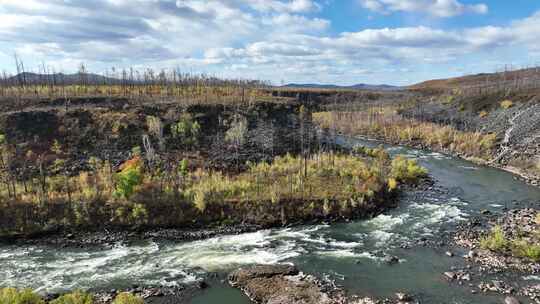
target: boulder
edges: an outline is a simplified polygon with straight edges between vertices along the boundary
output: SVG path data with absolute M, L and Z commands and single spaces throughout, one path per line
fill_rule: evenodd
M 229 282 L 231 286 L 241 289 L 250 299 L 256 303 L 267 304 L 337 304 L 344 299 L 331 293 L 336 290 L 328 290 L 323 288 L 318 280 L 313 277 L 300 273 L 296 267 L 288 265 L 263 265 L 240 269 L 233 272 L 229 275 Z
M 507 304 L 519 304 L 521 303 L 518 299 L 514 297 L 509 296 L 505 298 L 504 303 Z
M 452 272 L 444 272 L 445 277 L 446 277 L 451 280 L 453 280 L 457 278 L 457 277 L 456 273 Z
M 395 256 L 392 256 L 388 255 L 383 258 L 384 263 L 391 265 L 399 263 L 399 258 Z

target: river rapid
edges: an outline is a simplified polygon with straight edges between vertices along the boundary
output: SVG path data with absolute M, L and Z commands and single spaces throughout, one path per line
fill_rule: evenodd
M 414 245 L 419 240 L 434 240 L 447 231 L 451 231 L 456 224 L 483 210 L 500 211 L 503 207 L 530 206 L 537 208 L 540 201 L 540 190 L 515 179 L 513 175 L 493 168 L 477 166 L 469 162 L 437 153 L 387 145 L 391 155 L 402 154 L 416 159 L 427 168 L 436 182 L 433 190 L 406 194 L 397 208 L 369 220 L 331 225 L 318 225 L 266 230 L 232 236 L 223 236 L 205 240 L 182 243 L 142 241 L 128 246 L 119 245 L 109 249 L 63 249 L 38 246 L 0 246 L 0 286 L 29 287 L 43 293 L 54 293 L 78 289 L 98 289 L 125 288 L 135 285 L 171 286 L 198 281 L 211 273 L 226 273 L 240 266 L 255 264 L 293 263 L 305 272 L 335 280 L 350 293 L 364 296 L 391 297 L 398 291 L 410 292 L 423 303 L 499 303 L 501 296 L 470 293 L 470 288 L 459 286 L 444 279 L 442 273 L 454 266 L 463 267 L 465 262 L 460 256 L 466 253 L 459 248 Z M 191 304 L 241 304 L 250 302 L 238 291 L 216 281 L 213 286 L 192 299 Z M 340 137 L 340 144 L 375 146 L 378 142 Z M 393 265 L 385 264 L 383 256 L 397 256 L 401 262 Z M 444 252 L 450 249 L 459 257 L 447 257 Z M 509 273 L 500 276 L 520 276 Z

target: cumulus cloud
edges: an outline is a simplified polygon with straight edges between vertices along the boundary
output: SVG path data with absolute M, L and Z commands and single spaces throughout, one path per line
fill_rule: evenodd
M 274 62 L 288 63 L 291 67 L 299 64 L 326 63 L 330 66 L 349 66 L 351 71 L 360 67 L 368 62 L 372 63 L 377 62 L 387 65 L 413 63 L 438 63 L 451 61 L 457 58 L 473 54 L 479 54 L 501 48 L 518 45 L 533 51 L 538 49 L 535 38 L 540 36 L 540 12 L 528 18 L 514 22 L 506 27 L 489 26 L 451 31 L 445 31 L 424 26 L 399 28 L 368 29 L 356 32 L 346 32 L 334 37 L 325 36 L 297 35 L 284 39 L 277 37 L 271 40 L 249 43 L 240 48 L 228 48 L 222 51 L 214 49 L 211 56 L 215 60 L 220 57 L 220 62 L 245 63 L 254 64 L 262 62 Z
M 309 0 L 278 1 L 274 0 L 97 0 L 93 1 L 79 0 L 51 0 L 46 2 L 34 0 L 0 0 L 0 41 L 12 45 L 17 49 L 24 49 L 27 54 L 33 49 L 36 54 L 44 55 L 49 50 L 54 51 L 48 46 L 55 44 L 54 53 L 69 56 L 75 59 L 106 62 L 125 61 L 128 57 L 133 60 L 162 61 L 195 56 L 203 50 L 218 46 L 234 45 L 255 38 L 260 32 L 271 33 L 321 32 L 329 26 L 329 21 L 318 18 L 308 18 L 296 13 L 308 13 L 320 9 L 319 3 Z
M 93 70 L 132 66 L 179 67 L 234 77 L 238 76 L 267 79 L 275 81 L 280 79 L 335 82 L 365 75 L 401 75 L 390 71 L 389 67 L 399 70 L 410 70 L 422 63 L 443 64 L 469 56 L 478 56 L 496 50 L 510 47 L 540 53 L 537 39 L 540 35 L 540 12 L 502 26 L 489 26 L 451 30 L 425 26 L 366 29 L 341 33 L 333 31 L 331 22 L 317 14 L 330 2 L 305 0 L 78 0 L 0 0 L 0 62 L 17 51 L 23 59 L 49 62 L 52 66 L 59 64 L 65 68 L 74 67 L 85 61 Z M 476 5 L 466 5 L 454 0 L 367 0 L 363 3 L 371 10 L 383 12 L 401 11 L 408 12 L 423 11 L 435 16 L 445 17 L 468 12 L 482 13 L 488 10 Z
M 359 0 L 363 7 L 372 11 L 384 14 L 388 14 L 394 12 L 422 12 L 436 17 L 447 18 L 469 13 L 480 14 L 486 14 L 489 10 L 487 5 L 482 3 L 469 5 L 463 4 L 456 0 Z
M 254 8 L 260 11 L 273 11 L 291 13 L 303 13 L 317 11 L 321 9 L 321 5 L 314 1 L 310 0 L 295 0 L 283 2 L 284 1 L 268 0 L 239 0 L 244 2 Z

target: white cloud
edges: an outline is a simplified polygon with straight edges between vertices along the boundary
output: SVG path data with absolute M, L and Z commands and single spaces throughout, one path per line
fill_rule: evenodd
M 286 13 L 305 13 L 310 12 L 317 11 L 321 9 L 321 5 L 316 2 L 312 0 L 295 0 L 289 1 L 267 0 L 238 0 L 245 3 L 257 10 L 266 12 L 271 11 Z
M 540 54 L 540 48 L 537 41 L 540 36 L 540 12 L 529 17 L 511 22 L 504 26 L 489 26 L 452 30 L 425 26 L 367 29 L 333 34 L 332 23 L 316 13 L 327 6 L 324 1 L 297 0 L 293 1 L 261 0 L 74 0 L 25 1 L 0 0 L 0 50 L 7 56 L 1 56 L 0 61 L 6 69 L 15 51 L 25 60 L 34 61 L 36 66 L 43 61 L 66 68 L 75 67 L 83 60 L 91 70 L 99 71 L 113 67 L 175 67 L 233 77 L 268 79 L 277 82 L 281 79 L 293 80 L 343 82 L 369 76 L 369 81 L 383 75 L 400 79 L 402 72 L 389 72 L 389 66 L 396 71 L 410 71 L 425 64 L 430 70 L 451 63 L 460 63 L 463 58 L 481 57 L 494 51 L 510 48 L 531 54 Z M 467 5 L 451 0 L 371 0 L 363 2 L 372 10 L 384 12 L 399 11 L 423 11 L 435 16 L 448 16 L 469 12 L 481 13 L 486 10 L 477 5 Z M 418 3 L 425 3 L 420 9 Z
M 447 18 L 469 13 L 480 14 L 486 14 L 488 11 L 488 6 L 482 3 L 469 5 L 463 4 L 457 0 L 359 0 L 362 6 L 369 10 L 384 14 L 388 14 L 394 12 L 422 12 L 436 17 Z
M 299 15 L 293 15 L 286 13 L 285 14 L 281 14 L 262 19 L 262 23 L 275 29 L 279 31 L 291 32 L 320 32 L 325 30 L 330 27 L 330 22 L 328 20 L 317 18 L 307 18 L 303 16 Z
M 442 64 L 454 61 L 467 56 L 477 55 L 512 46 L 517 46 L 534 51 L 538 50 L 536 40 L 540 35 L 540 12 L 528 18 L 514 22 L 506 27 L 498 27 L 490 26 L 451 31 L 447 31 L 423 26 L 416 27 L 372 29 L 343 33 L 336 37 L 307 35 L 301 34 L 285 37 L 270 37 L 265 40 L 248 43 L 239 48 L 215 49 L 206 55 L 224 64 L 248 64 L 263 69 L 269 69 L 273 67 L 282 71 L 296 70 L 300 69 L 305 75 L 310 74 L 315 70 L 321 72 L 324 66 L 325 72 L 335 75 L 342 73 L 354 74 L 354 71 L 363 71 L 365 66 L 395 66 L 421 64 Z

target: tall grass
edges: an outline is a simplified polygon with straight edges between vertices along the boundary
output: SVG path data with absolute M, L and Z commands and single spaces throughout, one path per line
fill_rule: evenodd
M 425 122 L 404 118 L 396 113 L 392 108 L 380 108 L 367 111 L 351 112 L 321 112 L 313 114 L 314 121 L 321 127 L 338 131 L 350 135 L 360 135 L 383 139 L 394 143 L 419 144 L 436 150 L 449 151 L 466 156 L 489 160 L 492 156 L 496 141 L 496 135 L 477 132 L 466 132 L 457 130 L 449 126 L 443 126 L 433 123 Z
M 0 288 L 0 303 L 3 304 L 45 304 L 44 300 L 38 295 L 32 291 L 28 289 L 20 290 L 13 288 Z

